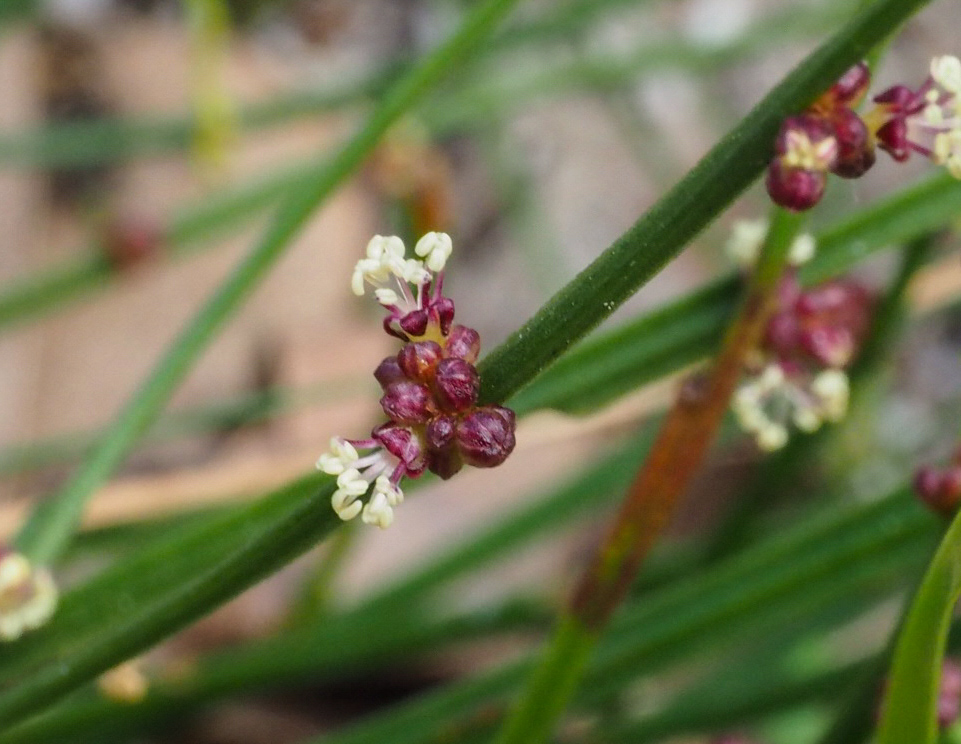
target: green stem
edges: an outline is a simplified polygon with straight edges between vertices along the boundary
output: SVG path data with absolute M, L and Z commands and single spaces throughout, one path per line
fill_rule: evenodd
M 898 637 L 877 734 L 878 744 L 934 744 L 938 736 L 937 703 L 943 659 L 954 608 L 961 594 L 961 513 L 955 518 L 930 564 L 919 589 L 911 604 Z
M 748 353 L 754 349 L 774 305 L 773 300 L 779 280 L 788 263 L 788 253 L 800 226 L 800 216 L 777 208 L 741 310 L 729 328 L 723 347 L 710 372 L 696 383 L 700 391 L 696 396 L 682 391 L 662 427 L 655 445 L 630 489 L 619 514 L 580 582 L 519 702 L 496 739 L 497 744 L 538 744 L 548 739 L 576 689 L 591 652 L 616 607 L 624 599 L 642 563 L 671 516 L 677 502 L 700 465 L 718 429 Z
M 39 505 L 16 539 L 17 547 L 38 564 L 51 563 L 69 542 L 78 525 L 86 501 L 121 463 L 134 444 L 158 415 L 170 396 L 217 331 L 267 273 L 315 210 L 362 161 L 388 128 L 454 66 L 464 59 L 519 0 L 488 0 L 473 11 L 460 30 L 394 87 L 359 131 L 334 157 L 320 177 L 289 197 L 257 246 L 226 280 L 180 335 L 140 389 L 125 407 L 95 451 L 72 480 L 59 492 Z

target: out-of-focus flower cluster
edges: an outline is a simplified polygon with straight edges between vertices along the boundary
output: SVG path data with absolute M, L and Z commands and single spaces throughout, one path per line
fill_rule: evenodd
M 466 464 L 478 467 L 493 467 L 502 463 L 515 447 L 515 417 L 512 410 L 496 405 L 477 406 L 480 381 L 475 365 L 480 349 L 480 337 L 474 329 L 454 324 L 454 302 L 443 295 L 443 271 L 453 247 L 449 235 L 434 232 L 423 235 L 413 250 L 418 258 L 407 258 L 401 238 L 376 236 L 368 244 L 366 256 L 356 264 L 351 283 L 354 294 L 363 295 L 367 284 L 373 286 L 375 297 L 387 312 L 383 326 L 387 333 L 406 342 L 398 354 L 385 358 L 373 373 L 383 391 L 380 404 L 388 420 L 374 428 L 369 439 L 350 440 L 336 436 L 316 467 L 337 477 L 337 487 L 331 504 L 341 519 L 350 520 L 360 514 L 364 522 L 385 528 L 393 522 L 393 508 L 404 500 L 400 484 L 403 477 L 417 478 L 427 469 L 447 480 Z M 362 499 L 370 490 L 371 494 L 365 504 Z
M 961 447 L 954 454 L 952 459 L 945 467 L 925 466 L 918 469 L 915 475 L 914 484 L 915 492 L 931 509 L 947 516 L 952 516 L 956 511 L 961 500 Z
M 25 633 L 41 626 L 51 617 L 56 607 L 58 595 L 53 579 L 46 569 L 33 567 L 26 557 L 21 554 L 5 548 L 0 548 L 0 641 L 10 641 L 18 639 Z
M 768 322 L 760 345 L 747 361 L 747 378 L 735 393 L 731 405 L 740 425 L 755 437 L 759 447 L 767 451 L 779 449 L 788 441 L 791 425 L 805 432 L 813 432 L 826 422 L 836 422 L 846 414 L 849 394 L 848 378 L 844 370 L 854 359 L 868 330 L 873 302 L 870 292 L 851 279 L 832 280 L 811 288 L 804 288 L 799 284 L 796 268 L 814 256 L 815 246 L 812 236 L 801 234 L 790 248 L 791 269 L 786 272 L 777 289 L 777 308 Z M 751 265 L 767 234 L 767 224 L 763 221 L 737 223 L 727 250 L 742 267 Z
M 769 195 L 779 206 L 798 211 L 809 209 L 822 199 L 829 172 L 844 178 L 859 178 L 873 166 L 877 146 L 902 163 L 914 152 L 946 167 L 954 177 L 961 179 L 961 62 L 957 57 L 946 55 L 932 59 L 928 78 L 915 90 L 903 85 L 892 86 L 874 97 L 875 107 L 862 117 L 854 109 L 863 98 L 870 84 L 870 71 L 864 63 L 857 64 L 805 111 L 784 121 L 775 142 L 775 156 L 770 163 L 766 182 Z

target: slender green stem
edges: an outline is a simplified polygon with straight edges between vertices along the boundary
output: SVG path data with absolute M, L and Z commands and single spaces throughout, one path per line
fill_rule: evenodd
M 800 226 L 800 216 L 777 208 L 741 310 L 728 331 L 721 352 L 709 373 L 696 381 L 697 393 L 683 390 L 663 425 L 650 455 L 630 488 L 618 516 L 581 580 L 525 690 L 523 696 L 496 739 L 497 744 L 536 744 L 547 740 L 574 693 L 591 652 L 615 608 L 627 594 L 641 564 L 672 515 L 674 507 L 700 465 L 721 422 L 748 353 L 754 349 L 774 305 L 775 290 L 788 262 L 789 250 Z
M 391 124 L 408 109 L 485 37 L 519 0 L 488 0 L 473 11 L 460 30 L 398 83 L 384 99 L 357 134 L 338 152 L 320 177 L 289 197 L 257 246 L 227 279 L 177 339 L 140 389 L 125 407 L 95 451 L 76 475 L 60 492 L 40 504 L 16 539 L 17 546 L 34 561 L 41 564 L 51 562 L 69 542 L 77 527 L 86 501 L 121 463 L 134 444 L 158 415 L 172 393 L 216 332 L 266 274 L 316 209 L 361 162 Z
M 943 659 L 954 608 L 961 594 L 961 513 L 955 518 L 930 564 L 919 589 L 911 604 L 899 634 L 883 705 L 877 738 L 878 744 L 934 744 L 938 734 L 937 706 Z

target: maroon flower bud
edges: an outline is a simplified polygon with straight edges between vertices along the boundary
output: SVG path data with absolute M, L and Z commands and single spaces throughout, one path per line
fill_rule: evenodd
M 435 412 L 434 402 L 427 388 L 414 382 L 403 380 L 398 382 L 390 383 L 380 401 L 383 410 L 392 421 L 399 424 L 416 424 L 425 423 Z
M 410 342 L 398 353 L 397 358 L 400 368 L 408 379 L 424 383 L 428 382 L 433 376 L 434 369 L 442 357 L 443 353 L 440 345 L 433 341 Z
M 420 337 L 424 335 L 428 326 L 429 316 L 427 309 L 419 309 L 411 312 L 402 317 L 398 322 L 401 331 L 411 337 Z
M 948 658 L 943 662 L 937 706 L 938 722 L 941 729 L 945 729 L 956 721 L 961 713 L 961 666 Z
M 826 175 L 822 172 L 791 168 L 786 168 L 778 159 L 770 164 L 766 181 L 767 192 L 773 201 L 780 206 L 795 211 L 803 211 L 811 208 L 819 202 L 823 195 L 826 185 Z
M 452 358 L 460 358 L 472 364 L 477 360 L 480 350 L 480 337 L 476 330 L 460 325 L 454 325 L 450 330 L 445 347 L 445 356 Z
M 446 415 L 439 415 L 430 420 L 426 428 L 425 435 L 427 445 L 429 449 L 438 451 L 447 449 L 453 444 L 455 432 L 456 421 L 452 416 Z
M 931 509 L 946 516 L 952 517 L 961 499 L 961 467 L 952 467 L 944 470 L 929 466 L 923 466 L 916 471 L 913 482 L 914 489 L 919 498 Z
M 430 320 L 438 326 L 442 335 L 447 336 L 451 326 L 454 317 L 455 307 L 452 299 L 445 297 L 441 297 L 429 305 L 430 316 Z
M 831 171 L 842 178 L 857 178 L 864 174 L 875 163 L 875 154 L 873 140 L 865 123 L 858 114 L 845 107 L 837 110 L 831 118 L 832 132 L 838 144 L 838 158 Z
M 456 411 L 465 411 L 476 404 L 479 388 L 479 377 L 475 367 L 462 359 L 451 358 L 442 360 L 436 367 L 434 381 L 434 388 L 438 404 L 445 410 Z
M 374 371 L 375 378 L 384 390 L 392 383 L 407 379 L 398 362 L 397 356 L 390 356 L 383 360 Z
M 902 118 L 896 118 L 889 121 L 879 128 L 876 134 L 879 146 L 884 150 L 897 162 L 904 162 L 910 157 L 911 149 L 908 137 L 908 129 L 906 120 Z
M 386 423 L 378 426 L 372 432 L 372 437 L 376 440 L 389 452 L 404 464 L 407 476 L 416 477 L 422 473 L 426 466 L 426 458 L 420 439 L 409 428 L 393 423 Z
M 485 406 L 468 413 L 456 426 L 456 440 L 457 448 L 465 462 L 475 467 L 494 467 L 501 464 L 509 456 L 515 445 L 515 431 L 516 425 L 514 412 L 509 409 L 498 406 Z
M 856 348 L 855 340 L 848 329 L 836 326 L 820 325 L 803 329 L 799 335 L 800 347 L 812 357 L 826 366 L 838 368 L 845 367 L 852 361 Z
M 911 89 L 904 85 L 896 85 L 887 89 L 874 97 L 873 101 L 898 111 L 908 108 L 916 100 L 916 95 Z
M 866 63 L 862 61 L 849 68 L 831 88 L 830 93 L 838 103 L 847 106 L 853 106 L 857 104 L 867 91 L 871 81 L 870 70 Z
M 462 469 L 464 461 L 459 452 L 454 447 L 443 451 L 429 451 L 427 456 L 428 464 L 428 469 L 445 481 L 450 478 Z
M 103 237 L 103 254 L 116 270 L 126 271 L 154 258 L 159 254 L 164 238 L 161 230 L 158 225 L 146 220 L 127 217 L 115 220 L 105 229 Z

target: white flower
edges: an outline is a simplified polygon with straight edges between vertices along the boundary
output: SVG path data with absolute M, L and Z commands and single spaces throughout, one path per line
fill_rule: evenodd
M 961 96 L 961 60 L 954 56 L 949 55 L 932 58 L 930 69 L 930 73 L 935 82 L 947 91 Z
M 748 269 L 755 263 L 761 247 L 767 234 L 769 227 L 767 220 L 763 219 L 756 220 L 739 220 L 734 223 L 731 235 L 726 244 L 725 250 L 730 259 L 738 266 L 743 269 Z
M 804 264 L 811 260 L 814 256 L 816 251 L 816 242 L 813 236 L 808 233 L 802 233 L 795 238 L 790 247 L 788 259 L 790 263 L 795 266 L 799 266 Z
M 841 370 L 828 369 L 816 375 L 811 384 L 811 391 L 818 398 L 820 410 L 826 420 L 834 422 L 840 421 L 846 415 L 849 399 L 849 383 L 847 375 Z
M 363 510 L 362 517 L 363 522 L 367 524 L 372 524 L 384 529 L 390 526 L 393 521 L 393 510 L 388 501 L 387 495 L 383 492 L 379 491 L 375 491 Z
M 58 596 L 57 588 L 49 572 L 43 568 L 34 568 L 24 556 L 18 553 L 8 552 L 0 557 L 0 640 L 10 641 L 18 639 L 24 633 L 42 626 L 52 615 L 56 607 Z
M 940 133 L 935 137 L 934 148 L 934 157 L 936 162 L 946 166 L 950 174 L 956 178 L 961 179 L 961 128 L 957 128 L 951 131 Z
M 426 265 L 431 271 L 438 272 L 443 271 L 447 260 L 452 252 L 452 241 L 448 234 L 441 232 L 429 232 L 420 238 L 415 246 L 415 254 L 425 259 Z

